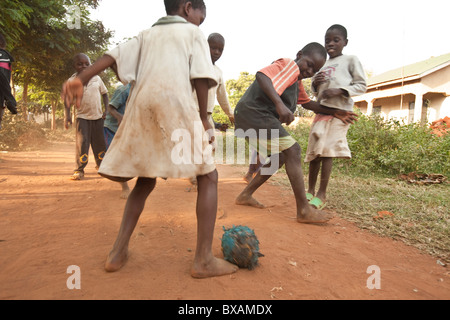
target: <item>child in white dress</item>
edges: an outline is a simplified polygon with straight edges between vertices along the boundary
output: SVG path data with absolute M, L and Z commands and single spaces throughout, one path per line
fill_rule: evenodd
M 333 25 L 327 31 L 325 37 L 325 47 L 330 58 L 312 80 L 312 89 L 321 105 L 339 110 L 352 111 L 354 102 L 350 97 L 366 93 L 366 83 L 364 70 L 357 57 L 342 54 L 343 48 L 348 44 L 347 31 L 342 25 Z M 311 128 L 305 162 L 310 162 L 309 175 L 309 183 L 307 197 L 311 204 L 321 209 L 325 206 L 326 192 L 332 169 L 333 158 L 351 158 L 351 154 L 346 137 L 350 124 L 328 115 L 317 114 Z M 315 195 L 315 188 L 320 168 L 322 167 L 319 191 Z
M 193 277 L 202 278 L 228 274 L 236 271 L 238 267 L 221 259 L 215 258 L 212 253 L 212 243 L 217 210 L 217 190 L 218 176 L 212 156 L 211 139 L 202 139 L 202 135 L 213 129 L 207 118 L 208 89 L 217 83 L 206 39 L 198 27 L 206 18 L 206 8 L 203 0 L 164 0 L 168 16 L 162 18 L 151 28 L 142 32 L 135 38 L 109 52 L 74 80 L 65 84 L 63 88 L 63 98 L 71 100 L 75 98 L 78 102 L 82 92 L 82 85 L 90 77 L 109 67 L 113 67 L 122 83 L 133 83 L 125 115 L 99 170 L 101 175 L 116 181 L 125 181 L 138 176 L 136 184 L 127 201 L 121 226 L 115 244 L 107 259 L 105 267 L 106 271 L 115 271 L 121 268 L 126 261 L 130 237 L 142 212 L 147 198 L 155 186 L 157 177 L 170 178 L 186 178 L 197 176 L 198 183 L 197 214 L 198 231 L 196 252 L 191 273 Z M 192 96 L 194 88 L 197 93 L 200 109 L 200 114 Z

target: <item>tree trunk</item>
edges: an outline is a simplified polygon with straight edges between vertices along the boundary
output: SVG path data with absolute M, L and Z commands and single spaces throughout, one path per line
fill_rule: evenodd
M 51 130 L 54 131 L 56 130 L 56 106 L 57 104 L 55 100 L 52 100 L 51 105 L 52 113 Z
M 23 87 L 22 107 L 22 116 L 24 121 L 27 121 L 28 119 L 28 110 L 27 106 L 28 102 L 28 86 L 29 82 L 28 77 L 25 77 Z

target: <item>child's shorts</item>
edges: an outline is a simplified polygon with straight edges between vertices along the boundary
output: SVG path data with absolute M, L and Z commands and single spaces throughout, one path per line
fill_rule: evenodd
M 297 141 L 289 135 L 284 137 L 280 137 L 267 140 L 265 139 L 247 139 L 248 144 L 253 150 L 257 150 L 258 154 L 263 157 L 266 158 L 273 154 L 277 154 L 292 147 Z
M 310 162 L 318 158 L 344 158 L 351 159 L 351 152 L 348 145 L 347 138 L 347 134 L 350 124 L 346 124 L 333 116 L 327 115 L 317 114 L 311 127 L 305 161 L 306 162 Z

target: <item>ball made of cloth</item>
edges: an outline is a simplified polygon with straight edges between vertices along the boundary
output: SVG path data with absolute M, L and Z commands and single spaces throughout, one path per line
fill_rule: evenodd
M 253 230 L 245 226 L 234 226 L 231 228 L 227 229 L 223 226 L 224 233 L 222 239 L 222 251 L 224 255 L 224 259 L 242 268 L 247 268 L 251 270 L 257 266 L 258 262 L 258 258 L 264 256 L 264 255 L 259 252 L 259 242 Z

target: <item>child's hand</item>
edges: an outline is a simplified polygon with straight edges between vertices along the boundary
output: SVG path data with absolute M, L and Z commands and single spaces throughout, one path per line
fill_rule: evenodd
M 295 119 L 294 115 L 293 114 L 284 104 L 285 103 L 280 103 L 276 105 L 276 110 L 279 116 L 279 119 L 281 123 L 284 123 L 288 125 L 294 121 Z
M 322 93 L 322 97 L 326 99 L 329 98 L 335 97 L 336 96 L 340 96 L 345 94 L 343 90 L 338 88 L 331 88 L 326 90 Z
M 357 119 L 358 115 L 353 112 L 341 110 L 337 110 L 333 116 L 339 119 L 346 124 L 353 124 Z
M 314 76 L 313 82 L 313 86 L 316 88 L 317 88 L 323 83 L 327 81 L 325 74 L 322 72 L 321 72 Z
M 71 79 L 67 81 L 63 84 L 62 93 L 62 98 L 67 109 L 69 107 L 74 103 L 72 102 L 76 101 L 76 108 L 79 109 L 81 105 L 81 100 L 83 96 L 83 85 L 81 81 L 78 77 L 73 78 L 75 79 Z
M 208 138 L 209 144 L 213 144 L 214 140 L 215 142 L 214 129 L 211 124 L 208 120 L 203 120 L 202 122 L 205 130 L 208 135 Z

